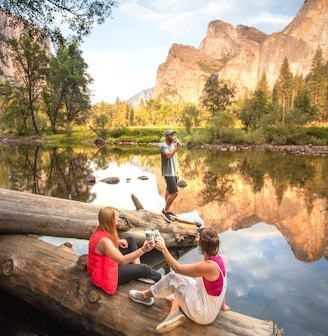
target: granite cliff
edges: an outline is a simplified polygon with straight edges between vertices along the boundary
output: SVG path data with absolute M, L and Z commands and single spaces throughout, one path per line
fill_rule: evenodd
M 14 68 L 10 57 L 8 51 L 7 45 L 2 41 L 3 37 L 9 37 L 18 39 L 23 30 L 21 27 L 12 28 L 9 23 L 10 19 L 2 12 L 0 10 L 0 55 L 4 58 L 0 62 L 0 80 L 12 76 L 14 73 Z
M 5 80 L 13 76 L 15 72 L 15 67 L 13 63 L 8 50 L 8 46 L 3 41 L 4 38 L 13 38 L 18 39 L 25 30 L 23 25 L 15 24 L 11 25 L 11 19 L 4 13 L 0 10 L 0 56 L 2 57 L 0 60 L 0 80 Z M 46 38 L 43 43 L 43 47 L 44 47 L 49 57 L 51 53 L 50 38 Z
M 170 48 L 166 61 L 158 67 L 156 83 L 153 94 L 153 98 L 176 103 L 184 101 L 198 104 L 207 77 L 211 74 L 215 73 L 224 78 L 229 79 L 237 86 L 237 96 L 243 95 L 248 91 L 254 90 L 263 73 L 267 76 L 268 83 L 271 90 L 279 75 L 281 66 L 286 56 L 294 75 L 302 74 L 306 76 L 309 72 L 314 54 L 318 46 L 322 48 L 324 60 L 328 60 L 328 36 L 327 32 L 328 20 L 328 0 L 305 0 L 303 6 L 289 25 L 281 32 L 266 35 L 254 28 L 238 25 L 235 29 L 231 24 L 218 20 L 209 23 L 206 37 L 202 41 L 198 49 L 194 47 L 175 44 Z

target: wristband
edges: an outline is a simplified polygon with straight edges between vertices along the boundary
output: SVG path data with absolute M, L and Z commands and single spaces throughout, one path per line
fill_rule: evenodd
M 141 248 L 144 253 L 146 253 L 146 252 L 142 246 Z

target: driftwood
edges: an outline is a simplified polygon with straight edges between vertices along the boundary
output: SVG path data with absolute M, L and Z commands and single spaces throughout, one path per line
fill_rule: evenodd
M 149 307 L 132 302 L 128 297 L 128 291 L 133 288 L 140 290 L 150 286 L 136 281 L 126 285 L 120 286 L 114 295 L 108 295 L 100 289 L 92 285 L 87 274 L 84 262 L 77 262 L 82 259 L 70 249 L 64 246 L 57 247 L 26 235 L 1 234 L 0 239 L 0 288 L 29 303 L 45 311 L 63 324 L 67 324 L 85 334 L 138 336 L 139 335 L 156 335 L 155 327 L 167 314 L 169 310 L 169 303 L 162 299 L 155 299 L 155 304 Z M 276 335 L 282 334 L 273 321 L 264 321 L 230 311 L 220 313 L 215 322 L 207 326 L 201 326 L 188 319 L 183 324 L 166 335 L 177 335 L 181 336 L 200 335 L 212 336 L 223 335 L 255 335 L 259 336 Z
M 20 233 L 51 236 L 68 238 L 89 239 L 91 234 L 98 224 L 98 212 L 101 206 L 57 198 L 26 193 L 4 189 L 0 189 L 0 232 L 7 233 Z M 150 230 L 158 229 L 165 240 L 168 247 L 177 247 L 194 246 L 198 230 L 199 223 L 181 219 L 177 220 L 172 223 L 167 223 L 161 215 L 143 209 L 139 202 L 133 194 L 133 199 L 140 209 L 136 210 L 126 210 L 118 209 L 119 215 L 118 230 L 120 238 L 124 238 L 127 235 L 133 235 L 137 242 L 138 246 L 141 246 L 145 238 L 145 230 Z

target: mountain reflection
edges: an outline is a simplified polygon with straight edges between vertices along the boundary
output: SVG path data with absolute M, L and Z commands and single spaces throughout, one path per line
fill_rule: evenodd
M 221 233 L 230 230 L 239 230 L 260 222 L 274 225 L 283 235 L 297 259 L 308 262 L 318 260 L 323 256 L 328 258 L 327 209 L 328 179 L 327 174 L 328 158 L 290 155 L 274 152 L 225 152 L 202 149 L 181 148 L 178 157 L 179 173 L 189 186 L 180 189 L 179 195 L 174 204 L 174 212 L 182 214 L 198 214 L 205 224 L 213 227 Z M 2 161 L 0 165 L 0 187 L 27 192 L 87 202 L 99 202 L 99 196 L 102 192 L 106 194 L 106 205 L 123 206 L 111 204 L 111 196 L 117 197 L 120 191 L 126 190 L 140 198 L 145 208 L 152 211 L 160 212 L 163 205 L 162 198 L 165 192 L 165 184 L 160 172 L 159 147 L 116 147 L 106 146 L 100 150 L 93 146 L 62 146 L 31 145 L 17 146 L 0 144 Z M 121 169 L 129 165 L 137 170 L 137 175 L 147 173 L 150 177 L 149 181 L 135 182 L 133 179 L 127 187 L 127 179 L 134 172 Z M 100 177 L 110 177 L 113 173 L 120 178 L 121 182 L 114 187 L 100 182 Z M 89 176 L 93 176 L 97 179 L 94 186 L 87 184 L 85 178 Z

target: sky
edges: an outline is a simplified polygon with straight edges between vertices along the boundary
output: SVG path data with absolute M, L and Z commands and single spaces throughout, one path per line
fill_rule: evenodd
M 117 8 L 113 6 L 112 17 L 107 19 L 104 24 L 94 27 L 91 34 L 85 38 L 80 47 L 85 61 L 88 65 L 88 72 L 94 80 L 91 87 L 93 104 L 103 101 L 109 103 L 115 103 L 116 99 L 127 100 L 144 89 L 148 89 L 155 86 L 158 66 L 166 61 L 170 48 L 174 43 L 191 46 L 198 48 L 206 36 L 208 25 L 212 20 L 221 20 L 236 26 L 240 24 L 256 28 L 267 34 L 283 30 L 291 21 L 303 5 L 304 0 L 178 0 L 120 0 Z

